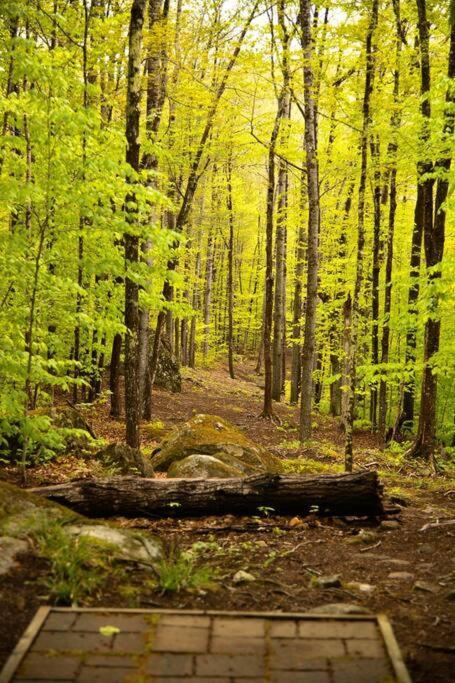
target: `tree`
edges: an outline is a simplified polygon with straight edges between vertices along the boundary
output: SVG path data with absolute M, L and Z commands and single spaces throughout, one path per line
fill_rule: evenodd
M 311 410 L 313 390 L 313 383 L 312 379 L 315 349 L 316 312 L 318 292 L 318 248 L 320 212 L 319 199 L 319 173 L 317 153 L 316 120 L 315 102 L 313 96 L 312 48 L 310 2 L 306 0 L 300 0 L 301 37 L 304 63 L 305 135 L 306 168 L 308 195 L 308 230 L 307 253 L 307 280 L 304 337 L 302 356 L 300 426 L 299 434 L 301 442 L 311 437 Z
M 133 188 L 126 197 L 125 206 L 130 229 L 124 236 L 126 270 L 125 285 L 125 326 L 127 330 L 125 337 L 125 394 L 126 440 L 128 445 L 134 448 L 139 448 L 140 397 L 139 394 L 138 355 L 139 316 L 139 287 L 134 278 L 133 269 L 139 260 L 139 238 L 134 229 L 134 221 L 137 220 L 136 196 Z M 126 160 L 131 168 L 131 184 L 135 184 L 140 165 L 140 146 L 139 142 L 140 122 L 142 39 L 146 0 L 133 0 L 131 11 L 128 39 L 129 46 L 126 115 L 126 135 L 127 143 Z

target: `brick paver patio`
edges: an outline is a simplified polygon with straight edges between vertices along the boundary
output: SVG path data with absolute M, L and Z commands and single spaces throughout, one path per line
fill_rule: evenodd
M 182 683 L 189 680 L 199 683 L 411 683 L 388 621 L 384 616 L 335 617 L 276 613 L 263 614 L 155 610 L 106 610 L 41 608 L 25 633 L 0 676 L 0 683 L 50 683 L 65 681 L 85 683 Z

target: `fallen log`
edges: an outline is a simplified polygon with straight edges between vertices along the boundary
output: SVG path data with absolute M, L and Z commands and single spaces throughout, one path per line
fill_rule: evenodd
M 131 477 L 115 477 L 107 479 L 78 480 L 63 484 L 29 489 L 35 493 L 66 506 L 88 517 L 102 517 L 121 516 L 133 518 L 188 517 L 224 514 L 258 514 L 258 510 L 263 507 L 276 514 L 306 514 L 311 511 L 324 515 L 364 515 L 377 516 L 383 514 L 382 489 L 376 472 L 360 472 L 362 473 L 312 476 L 261 474 L 243 478 L 221 479 L 154 479 Z

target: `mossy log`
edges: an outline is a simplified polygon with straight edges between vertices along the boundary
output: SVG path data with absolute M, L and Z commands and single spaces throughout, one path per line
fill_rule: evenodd
M 362 515 L 377 516 L 383 514 L 382 489 L 376 471 L 350 474 L 311 476 L 261 474 L 242 478 L 220 479 L 153 479 L 130 477 L 116 477 L 108 479 L 81 480 L 63 484 L 32 489 L 32 491 L 90 517 L 102 517 L 121 516 L 133 518 L 140 517 L 180 517 L 225 514 L 255 515 L 261 507 L 272 508 L 278 514 L 306 514 L 313 510 L 323 515 Z

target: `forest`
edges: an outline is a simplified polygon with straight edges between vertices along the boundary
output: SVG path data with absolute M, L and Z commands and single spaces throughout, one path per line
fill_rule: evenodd
M 181 605 L 199 608 L 259 608 L 312 607 L 321 599 L 299 594 L 301 553 L 311 552 L 313 590 L 320 574 L 362 573 L 339 534 L 365 542 L 365 561 L 374 547 L 409 566 L 410 586 L 383 587 L 385 565 L 369 564 L 371 591 L 350 587 L 350 596 L 393 614 L 408 665 L 416 681 L 449 681 L 451 668 L 450 615 L 455 574 L 449 573 L 455 466 L 455 214 L 454 210 L 455 0 L 1 0 L 0 11 L 0 535 L 30 544 L 26 561 L 14 575 L 0 571 L 0 602 L 11 617 L 17 610 L 15 587 L 21 585 L 28 607 L 0 651 L 5 658 L 41 600 L 40 591 L 57 604 Z M 171 539 L 152 584 L 139 596 L 140 577 L 118 573 L 97 548 L 74 541 L 66 530 L 68 519 L 11 523 L 17 501 L 35 493 L 85 516 L 111 518 L 109 529 L 143 529 Z M 252 600 L 229 588 L 226 600 L 210 588 L 219 582 L 220 563 L 250 576 L 233 583 L 257 588 Z M 241 562 L 247 552 L 276 585 L 289 581 L 278 596 Z M 423 532 L 426 524 L 445 528 Z M 319 522 L 318 511 L 334 525 Z M 62 548 L 72 566 L 62 564 Z M 272 550 L 259 538 L 272 538 Z

